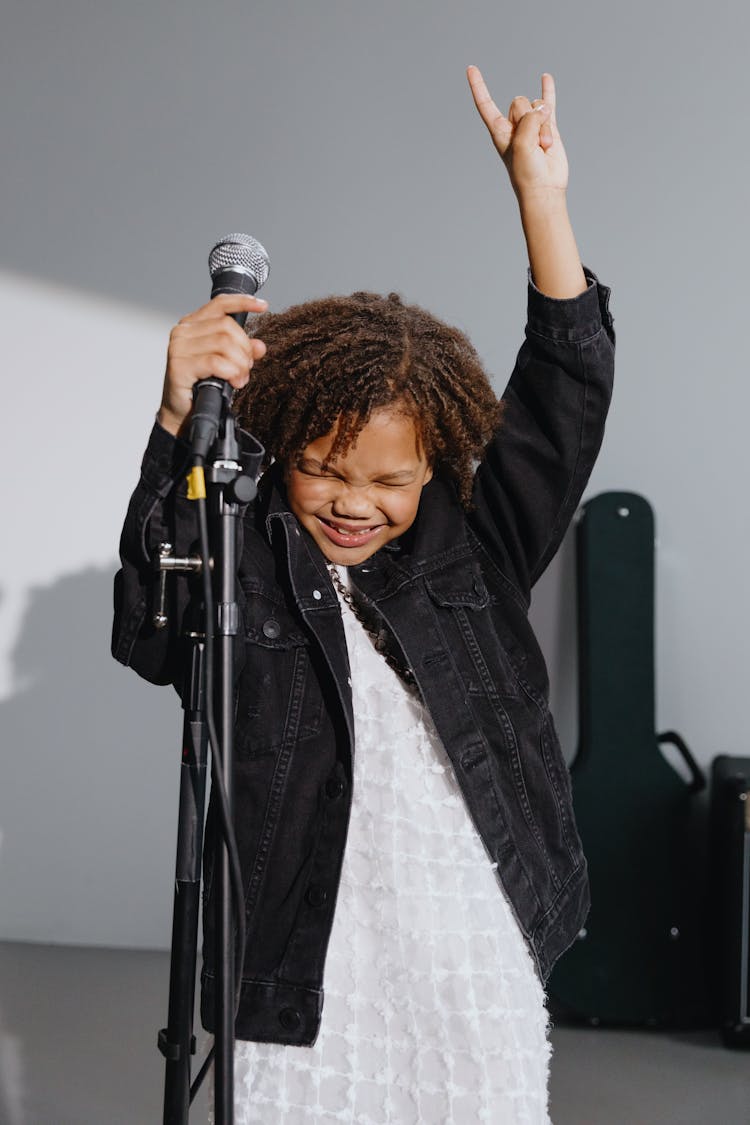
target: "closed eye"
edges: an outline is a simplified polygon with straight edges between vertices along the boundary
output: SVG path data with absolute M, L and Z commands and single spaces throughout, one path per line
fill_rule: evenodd
M 413 472 L 407 470 L 393 473 L 377 479 L 376 483 L 382 485 L 389 487 L 405 487 L 414 483 L 415 477 Z
M 316 462 L 306 460 L 298 462 L 296 467 L 298 471 L 307 476 L 318 478 L 339 479 L 338 475 L 327 467 Z
M 345 480 L 343 476 L 335 471 L 330 466 L 313 459 L 301 459 L 296 466 L 297 471 L 307 476 L 318 479 Z M 395 488 L 404 488 L 414 483 L 414 473 L 409 470 L 402 470 L 373 480 L 372 483 L 380 487 Z

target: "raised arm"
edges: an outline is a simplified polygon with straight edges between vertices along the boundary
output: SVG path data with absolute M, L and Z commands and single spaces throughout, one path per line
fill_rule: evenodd
M 497 108 L 477 67 L 469 67 L 468 76 L 475 104 L 507 169 L 519 206 L 533 282 L 530 286 L 526 337 L 505 394 L 503 422 L 475 476 L 473 525 L 495 561 L 527 599 L 532 586 L 555 553 L 584 491 L 602 441 L 613 378 L 614 332 L 608 306 L 609 290 L 584 273 L 567 211 L 568 162 L 556 123 L 554 82 L 550 74 L 542 75 L 542 99 L 514 98 L 506 117 Z
M 505 165 L 518 201 L 534 284 L 541 292 L 553 298 L 570 298 L 582 293 L 587 286 L 567 209 L 568 161 L 557 125 L 555 84 L 552 75 L 545 73 L 541 78 L 542 98 L 531 101 L 524 96 L 514 97 L 506 117 L 501 113 L 492 99 L 479 69 L 470 65 L 467 74 L 475 104 Z

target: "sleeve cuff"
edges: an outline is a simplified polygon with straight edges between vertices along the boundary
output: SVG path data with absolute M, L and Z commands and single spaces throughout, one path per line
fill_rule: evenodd
M 527 331 L 551 339 L 578 343 L 590 338 L 598 333 L 603 326 L 611 330 L 613 322 L 609 309 L 610 289 L 601 284 L 593 272 L 584 266 L 584 273 L 589 285 L 584 292 L 573 298 L 555 298 L 545 295 L 535 286 L 529 269 L 528 274 L 528 312 Z
M 190 452 L 188 443 L 172 435 L 155 421 L 142 459 L 141 474 L 143 480 L 150 490 L 160 496 L 166 496 L 176 482 L 187 470 Z

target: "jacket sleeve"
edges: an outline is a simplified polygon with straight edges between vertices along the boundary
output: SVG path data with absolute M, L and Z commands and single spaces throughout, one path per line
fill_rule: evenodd
M 188 467 L 189 451 L 187 444 L 173 437 L 156 423 L 153 428 L 142 460 L 140 480 L 130 500 L 120 540 L 121 568 L 115 576 L 112 654 L 121 663 L 132 667 L 139 675 L 156 684 L 176 682 L 178 660 L 177 650 L 182 620 L 189 598 L 189 583 L 175 575 L 168 578 L 168 628 L 157 630 L 152 625 L 159 579 L 156 563 L 160 543 L 171 543 L 175 554 L 189 554 L 197 539 L 197 519 L 191 502 L 187 500 L 184 479 Z
M 530 590 L 556 552 L 579 503 L 600 448 L 612 389 L 615 335 L 608 307 L 610 292 L 587 270 L 588 289 L 572 299 L 553 299 L 539 292 L 529 278 L 528 317 L 525 338 L 503 398 L 504 412 L 499 429 L 474 477 L 474 504 L 469 521 L 499 567 L 529 601 Z
M 131 498 L 120 540 L 121 568 L 115 577 L 112 655 L 120 662 L 131 667 L 146 680 L 156 684 L 174 684 L 179 690 L 182 665 L 181 642 L 186 614 L 196 614 L 192 627 L 201 627 L 197 612 L 202 599 L 200 577 L 173 572 L 167 578 L 167 627 L 157 630 L 151 621 L 156 608 L 159 577 L 157 566 L 160 544 L 169 542 L 175 555 L 182 556 L 199 553 L 196 505 L 187 499 L 186 476 L 190 459 L 190 447 L 155 423 L 142 462 L 140 480 Z M 240 431 L 241 456 L 246 473 L 257 475 L 264 450 L 252 436 Z M 242 522 L 240 518 L 238 534 L 238 560 L 242 550 Z M 245 504 L 240 510 L 243 517 L 247 509 Z

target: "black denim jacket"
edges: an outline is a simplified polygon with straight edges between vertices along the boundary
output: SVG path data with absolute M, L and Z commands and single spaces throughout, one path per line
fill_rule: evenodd
M 614 340 L 608 290 L 589 274 L 589 290 L 573 300 L 551 300 L 529 285 L 527 334 L 506 392 L 504 421 L 476 474 L 473 511 L 464 514 L 451 483 L 438 473 L 423 491 L 416 520 L 407 534 L 350 571 L 353 583 L 389 627 L 410 667 L 448 753 L 471 816 L 491 858 L 543 980 L 582 926 L 589 906 L 586 865 L 573 817 L 569 780 L 548 707 L 546 666 L 527 618 L 530 589 L 556 551 L 580 499 L 599 449 L 611 392 Z M 257 502 L 245 513 L 239 579 L 245 646 L 237 693 L 235 819 L 246 897 L 247 939 L 237 1037 L 303 1045 L 313 1043 L 321 1021 L 325 954 L 335 906 L 350 809 L 354 731 L 347 651 L 339 606 L 322 554 L 286 505 L 280 474 L 272 468 L 264 477 Z M 190 550 L 196 538 L 194 513 L 180 482 L 186 447 L 155 426 L 125 523 L 115 590 L 114 656 L 154 683 L 180 683 L 180 629 L 157 633 L 148 625 L 154 586 L 153 560 L 159 541 L 169 540 L 180 554 Z M 214 958 L 211 846 L 207 843 L 202 1018 L 209 1030 L 213 1022 Z M 189 582 L 179 579 L 172 612 L 176 626 L 189 603 Z

